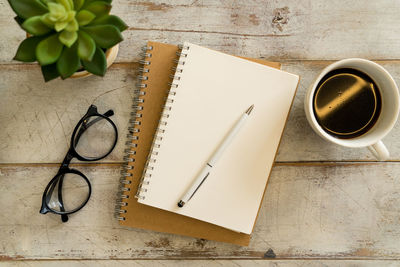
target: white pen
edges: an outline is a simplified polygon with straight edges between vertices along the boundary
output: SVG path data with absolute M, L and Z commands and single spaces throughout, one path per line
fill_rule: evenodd
M 252 104 L 241 117 L 237 122 L 223 141 L 212 156 L 211 158 L 205 165 L 199 174 L 194 181 L 190 188 L 181 199 L 178 203 L 178 207 L 183 207 L 193 196 L 204 182 L 209 175 L 213 166 L 214 166 L 225 150 L 234 138 L 246 121 L 254 107 Z

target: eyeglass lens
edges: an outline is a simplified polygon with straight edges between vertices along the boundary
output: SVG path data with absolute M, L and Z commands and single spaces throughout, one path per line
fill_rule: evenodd
M 117 134 L 115 129 L 111 123 L 106 119 L 102 117 L 94 115 L 89 117 L 80 124 L 79 128 L 74 137 L 73 145 L 76 152 L 81 156 L 85 158 L 95 159 L 104 157 L 106 155 L 112 150 L 115 143 Z
M 59 175 L 57 181 L 52 186 L 49 191 L 50 195 L 46 200 L 48 207 L 54 211 L 59 212 L 69 212 L 74 211 L 82 207 L 86 202 L 89 196 L 90 188 L 89 190 L 89 185 L 85 179 L 81 176 L 77 174 L 73 173 L 64 173 Z M 59 191 L 59 187 L 62 182 L 61 192 Z

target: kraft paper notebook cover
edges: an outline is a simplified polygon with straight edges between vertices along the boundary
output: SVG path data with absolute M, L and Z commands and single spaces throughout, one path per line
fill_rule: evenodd
M 239 232 L 251 235 L 279 143 L 299 79 L 296 75 L 186 42 L 185 41 L 171 87 L 143 177 L 143 181 L 138 194 L 139 202 L 148 205 L 211 223 Z M 238 133 L 216 164 L 208 164 L 212 155 L 228 133 L 243 114 L 254 103 L 254 108 L 246 123 Z M 201 186 L 184 206 L 178 207 L 178 203 L 187 192 L 207 162 L 211 172 L 203 174 L 207 179 Z
M 179 52 L 178 46 L 153 42 L 148 42 L 144 63 L 144 70 L 150 70 L 142 74 L 148 79 L 139 84 L 139 88 L 146 84 L 146 88 L 142 88 L 141 93 L 138 98 L 139 103 L 134 104 L 134 109 L 139 111 L 133 114 L 136 118 L 132 119 L 133 126 L 129 128 L 131 135 L 127 152 L 125 168 L 121 181 L 124 185 L 122 189 L 122 199 L 120 203 L 122 206 L 117 210 L 121 225 L 139 228 L 183 235 L 212 240 L 232 243 L 240 245 L 248 245 L 250 239 L 250 235 L 239 233 L 211 224 L 184 216 L 138 203 L 133 196 L 137 189 L 152 142 L 165 101 L 165 99 L 170 87 L 168 84 L 171 80 L 170 76 L 174 72 L 170 69 L 175 67 L 174 59 L 178 59 L 177 53 Z M 276 68 L 280 68 L 280 63 L 267 61 L 256 59 L 248 59 L 250 60 Z M 127 199 L 126 196 L 132 196 Z M 140 125 L 136 124 L 140 121 Z M 141 99 L 145 100 L 143 103 Z

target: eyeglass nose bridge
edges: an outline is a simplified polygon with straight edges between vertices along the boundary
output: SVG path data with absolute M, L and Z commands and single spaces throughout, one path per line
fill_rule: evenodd
M 64 170 L 69 169 L 69 165 L 71 161 L 75 156 L 73 151 L 74 150 L 70 149 L 64 159 L 61 165 L 60 171 L 66 171 Z

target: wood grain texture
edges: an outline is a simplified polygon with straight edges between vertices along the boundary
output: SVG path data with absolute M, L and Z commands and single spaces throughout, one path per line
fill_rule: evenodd
M 398 266 L 400 258 L 400 166 L 400 162 L 376 163 L 359 163 L 350 161 L 370 161 L 375 159 L 366 149 L 348 149 L 327 143 L 317 136 L 308 125 L 303 110 L 303 98 L 307 88 L 319 72 L 333 60 L 351 57 L 384 60 L 379 62 L 392 73 L 398 83 L 400 78 L 399 0 L 364 1 L 360 0 L 311 1 L 278 0 L 268 1 L 158 0 L 148 1 L 114 0 L 112 13 L 121 16 L 129 25 L 116 62 L 104 78 L 94 77 L 79 80 L 55 81 L 45 84 L 36 65 L 19 63 L 11 60 L 19 44 L 26 35 L 12 19 L 14 15 L 6 0 L 0 0 L 0 30 L 2 37 L 0 44 L 0 208 L 0 266 L 66 266 L 77 265 L 120 266 L 124 265 L 141 266 L 221 266 Z M 283 137 L 281 145 L 250 246 L 243 247 L 148 231 L 120 227 L 112 215 L 113 211 L 132 100 L 140 49 L 148 40 L 179 44 L 185 40 L 227 53 L 284 62 L 282 69 L 301 75 L 301 81 Z M 73 166 L 89 176 L 93 186 L 93 195 L 86 208 L 71 217 L 68 223 L 62 224 L 58 216 L 39 214 L 42 190 L 58 168 L 58 164 L 66 153 L 71 133 L 76 123 L 92 103 L 96 104 L 101 112 L 111 108 L 116 112 L 113 118 L 120 132 L 120 139 L 113 153 L 99 164 L 80 164 Z M 398 125 L 384 140 L 391 152 L 391 161 L 400 161 L 400 130 Z
M 116 123 L 120 136 L 117 145 L 112 154 L 107 157 L 108 161 L 121 162 L 124 154 L 125 144 L 125 139 L 133 101 L 134 91 L 134 68 L 130 65 L 123 65 L 118 68 L 111 68 L 105 78 L 92 76 L 87 78 L 54 81 L 46 84 L 41 77 L 39 67 L 34 65 L 2 65 L 0 68 L 3 72 L 0 82 L 0 123 L 3 129 L 0 133 L 0 162 L 21 163 L 34 162 L 61 162 L 68 149 L 73 129 L 92 103 L 97 105 L 99 112 L 103 113 L 112 108 L 116 114 L 110 118 Z
M 0 259 L 127 259 L 264 259 L 268 258 L 285 259 L 295 258 L 314 259 L 400 259 L 400 224 L 400 198 L 399 163 L 367 163 L 361 164 L 337 163 L 289 164 L 285 163 L 274 167 L 249 247 L 244 247 L 149 231 L 121 227 L 113 217 L 113 211 L 119 176 L 119 164 L 81 164 L 74 167 L 87 175 L 92 183 L 93 189 L 93 196 L 83 210 L 71 216 L 68 223 L 61 223 L 58 215 L 39 215 L 42 191 L 49 180 L 59 168 L 55 164 L 41 165 L 2 165 L 0 169 L 0 203 L 10 203 L 0 206 Z
M 125 20 L 130 27 L 124 34 L 126 40 L 122 43 L 118 62 L 127 62 L 138 61 L 139 48 L 148 40 L 176 43 L 181 43 L 186 40 L 229 53 L 252 57 L 264 57 L 270 59 L 338 59 L 346 57 L 360 57 L 374 59 L 400 59 L 398 19 L 399 1 L 393 0 L 365 1 L 360 0 L 354 1 L 298 1 L 294 0 L 274 1 L 253 0 L 249 1 L 223 1 L 203 0 L 185 1 L 181 0 L 165 1 L 160 0 L 148 1 L 114 0 L 112 12 Z M 10 20 L 14 15 L 6 0 L 0 0 L 0 6 L 3 11 L 0 15 L 0 31 L 5 42 L 0 42 L 0 62 L 10 62 L 19 44 L 26 36 L 16 23 Z
M 338 267 L 342 266 L 357 267 L 373 267 L 377 266 L 384 267 L 394 267 L 399 262 L 390 260 L 382 261 L 378 260 L 374 261 L 360 260 L 283 260 L 80 260 L 72 260 L 68 261 L 58 260 L 56 261 L 26 261 L 0 262 L 0 266 L 19 267 L 34 267 L 38 266 L 43 267 L 67 267 L 74 266 L 78 267 L 89 266 L 124 267 L 128 266 L 139 267 L 151 267 L 156 266 L 171 267 L 187 267 L 185 266 L 202 267 L 231 266 L 242 267 L 260 266 L 271 267 L 297 267 L 301 266 L 316 267 L 322 267 L 329 266 Z
M 103 78 L 93 76 L 85 79 L 63 81 L 59 80 L 48 83 L 44 83 L 39 73 L 38 67 L 33 65 L 0 65 L 3 77 L 0 81 L 0 124 L 3 128 L 0 134 L 0 163 L 52 163 L 61 162 L 68 148 L 73 128 L 86 111 L 89 105 L 93 103 L 97 105 L 101 113 L 111 108 L 116 112 L 112 118 L 117 125 L 120 135 L 116 149 L 102 162 L 121 162 L 124 154 L 125 140 L 134 92 L 136 78 L 135 74 L 138 64 L 115 64 Z M 277 158 L 278 162 L 299 161 L 349 161 L 359 160 L 363 161 L 376 160 L 366 148 L 352 149 L 342 147 L 326 142 L 314 133 L 306 120 L 303 108 L 304 93 L 320 71 L 331 62 L 327 61 L 294 61 L 284 63 L 282 69 L 299 74 L 301 78 L 300 83 L 283 137 Z M 398 123 L 395 128 L 384 140 L 391 153 L 391 160 L 400 160 L 400 129 Z M 400 61 L 383 61 L 379 63 L 390 71 L 398 83 L 400 77 Z

